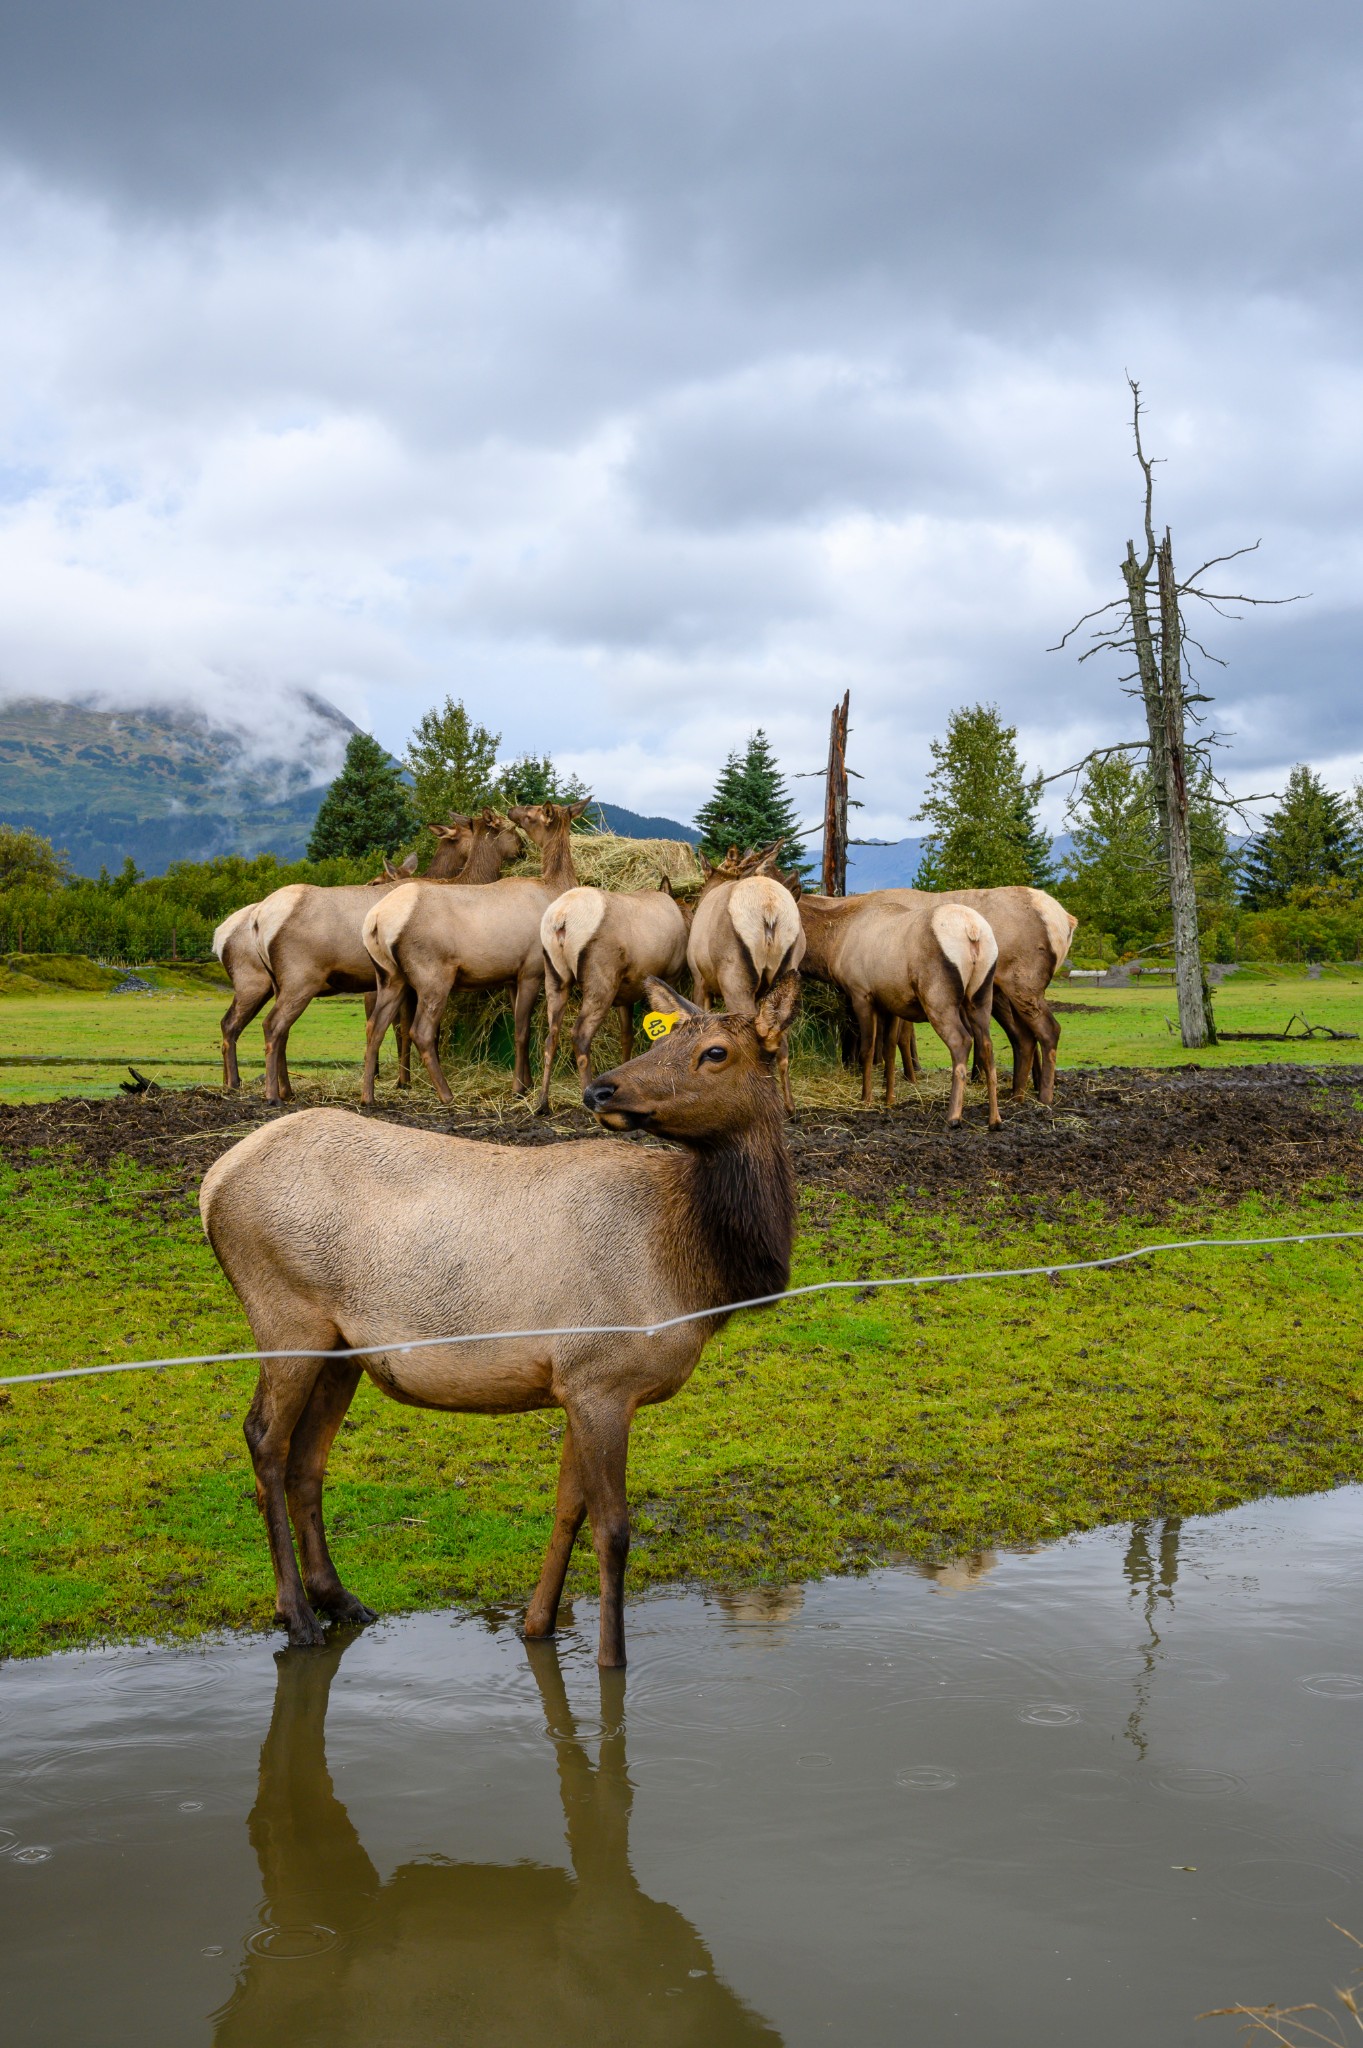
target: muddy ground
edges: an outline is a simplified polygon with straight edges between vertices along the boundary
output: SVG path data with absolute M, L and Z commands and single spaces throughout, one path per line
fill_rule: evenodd
M 1111 1069 L 1060 1074 L 1055 1110 L 1005 1103 L 1003 1131 L 987 1133 L 979 1091 L 972 1090 L 961 1130 L 946 1129 L 944 1088 L 905 1091 L 893 1114 L 809 1107 L 788 1128 L 799 1177 L 805 1187 L 841 1190 L 885 1208 L 906 1197 L 1001 1196 L 1044 1208 L 1069 1194 L 1102 1200 L 1116 1213 L 1155 1215 L 1192 1200 L 1229 1204 L 1252 1192 L 1289 1196 L 1326 1180 L 1363 1194 L 1363 1068 L 1259 1066 L 1213 1071 Z M 31 1152 L 62 1152 L 98 1171 L 120 1155 L 163 1171 L 168 1191 L 189 1191 L 215 1157 L 272 1115 L 256 1096 L 230 1097 L 210 1089 L 187 1089 L 112 1100 L 69 1099 L 40 1105 L 0 1106 L 0 1153 L 17 1165 Z M 422 1094 L 408 1111 L 384 1106 L 373 1115 L 493 1142 L 536 1145 L 589 1136 L 612 1143 L 580 1108 L 537 1121 L 520 1107 L 442 1110 Z

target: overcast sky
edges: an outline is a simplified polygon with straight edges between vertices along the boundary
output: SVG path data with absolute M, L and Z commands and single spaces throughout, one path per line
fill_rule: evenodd
M 1261 537 L 1238 587 L 1310 601 L 1209 625 L 1232 781 L 1261 790 L 1305 757 L 1343 785 L 1363 769 L 1359 672 L 1363 491 L 1360 269 L 1363 13 L 1355 0 L 1154 0 L 1137 14 L 1080 0 L 820 0 L 514 0 L 243 0 L 210 9 L 176 0 L 7 0 L 0 29 L 0 691 L 192 697 L 268 723 L 279 684 L 318 687 L 397 752 L 421 709 L 450 690 L 504 736 L 504 752 L 550 749 L 607 799 L 690 817 L 727 751 L 764 723 L 789 770 L 820 766 L 832 699 L 850 685 L 865 832 L 901 836 L 950 708 L 993 698 L 1019 727 L 1026 760 L 1050 768 L 1135 728 L 1113 662 L 1045 652 L 1074 617 L 1120 589 L 1117 564 L 1139 513 L 1124 371 L 1143 379 L 1161 497 L 1183 563 Z

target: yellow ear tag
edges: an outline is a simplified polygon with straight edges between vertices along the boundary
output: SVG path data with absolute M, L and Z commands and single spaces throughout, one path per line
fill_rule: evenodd
M 669 1034 L 681 1016 L 680 1012 L 666 1013 L 648 1012 L 643 1019 L 643 1028 L 646 1035 L 651 1041 L 656 1041 Z

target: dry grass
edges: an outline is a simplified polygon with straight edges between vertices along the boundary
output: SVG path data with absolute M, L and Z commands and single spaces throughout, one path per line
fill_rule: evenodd
M 1246 2022 L 1240 2031 L 1246 2041 L 1267 2040 L 1283 2044 L 1283 2048 L 1304 2048 L 1307 2043 L 1329 2043 L 1331 2048 L 1345 2048 L 1347 2035 L 1363 2033 L 1363 2005 L 1360 2001 L 1360 1979 L 1352 1985 L 1335 1989 L 1335 1996 L 1348 2018 L 1347 2022 L 1317 2001 L 1280 2009 L 1274 2005 L 1255 2007 L 1240 2005 L 1215 2009 L 1198 2017 L 1236 2017 Z M 1363 1948 L 1363 1942 L 1333 1922 L 1329 1923 L 1357 1948 Z
M 657 888 L 664 873 L 679 897 L 698 893 L 703 877 L 695 848 L 686 842 L 661 839 L 631 839 L 608 833 L 574 833 L 571 843 L 574 863 L 580 884 L 625 892 Z M 540 851 L 533 849 L 506 870 L 507 875 L 537 876 L 541 871 Z

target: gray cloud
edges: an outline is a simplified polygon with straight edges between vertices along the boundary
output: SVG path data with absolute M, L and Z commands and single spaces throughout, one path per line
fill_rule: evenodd
M 1107 594 L 1136 508 L 1121 371 L 1145 377 L 1165 511 L 1189 555 L 1264 536 L 1249 588 L 1312 590 L 1312 604 L 1224 629 L 1238 766 L 1259 783 L 1298 751 L 1346 763 L 1361 747 L 1354 685 L 1363 530 L 1363 386 L 1356 345 L 1363 18 L 1343 0 L 1299 7 L 1155 4 L 1139 21 L 1070 1 L 973 0 L 929 16 L 878 0 L 550 6 L 251 4 L 209 11 L 138 0 L 10 12 L 1 67 L 0 571 L 16 597 L 0 621 L 0 688 L 250 697 L 279 684 L 320 687 L 394 746 L 431 695 L 462 688 L 517 745 L 554 745 L 619 800 L 694 805 L 724 751 L 761 719 L 794 765 L 814 765 L 832 693 L 852 685 L 871 829 L 897 830 L 918 798 L 927 740 L 957 701 L 998 699 L 1047 765 L 1126 722 L 1116 676 L 1044 652 L 1070 618 Z

